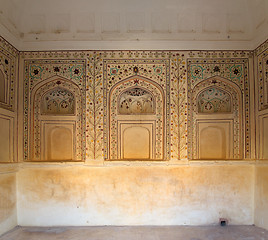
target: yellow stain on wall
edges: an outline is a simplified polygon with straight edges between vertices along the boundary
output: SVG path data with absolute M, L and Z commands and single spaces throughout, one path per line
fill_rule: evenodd
M 206 211 L 218 222 L 218 217 L 226 217 L 232 221 L 232 217 L 235 223 L 239 218 L 243 221 L 249 222 L 253 215 L 252 211 L 253 179 L 253 166 L 194 166 L 172 167 L 107 167 L 103 168 L 83 167 L 74 167 L 26 169 L 20 171 L 19 176 L 19 194 L 24 196 L 21 207 L 28 209 L 28 213 L 33 208 L 51 205 L 57 206 L 58 204 L 71 208 L 75 206 L 84 208 L 83 213 L 88 215 L 87 210 L 93 206 L 100 215 L 108 216 L 110 211 L 118 211 L 125 217 L 138 219 L 138 217 L 144 214 L 149 214 L 155 211 L 161 212 L 159 218 L 169 218 L 170 213 L 176 217 L 176 212 L 172 212 L 172 209 L 177 209 L 177 212 Z M 201 222 L 205 222 L 206 216 L 196 216 Z
M 10 217 L 15 210 L 16 206 L 16 179 L 14 175 L 0 175 L 0 223 L 4 221 L 9 217 Z

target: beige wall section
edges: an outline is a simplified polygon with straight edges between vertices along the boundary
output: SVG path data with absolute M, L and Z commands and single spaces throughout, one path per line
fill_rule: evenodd
M 73 166 L 57 167 L 40 165 L 34 167 L 30 166 L 19 171 L 18 178 L 18 224 L 27 226 L 84 225 L 177 225 L 185 224 L 190 225 L 217 224 L 220 217 L 228 218 L 231 224 L 253 224 L 253 194 L 254 166 L 247 165 L 227 166 L 220 165 L 202 166 L 190 166 L 170 167 L 166 166 L 134 167 L 93 167 Z
M 11 149 L 10 148 L 11 144 L 10 133 L 10 123 L 9 119 L 5 119 L 5 118 L 0 116 L 0 151 L 1 153 L 0 162 L 9 162 L 12 155 Z
M 16 201 L 16 174 L 14 173 L 2 173 L 0 168 L 0 235 L 13 228 L 17 225 L 17 220 Z
M 260 227 L 262 227 L 268 229 L 268 164 L 264 165 L 262 165 L 256 166 L 256 176 L 255 195 L 255 224 Z

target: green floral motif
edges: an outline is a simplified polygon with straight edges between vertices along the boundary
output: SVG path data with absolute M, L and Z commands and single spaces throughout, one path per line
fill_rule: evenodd
M 188 73 L 190 77 L 191 85 L 193 87 L 201 81 L 208 78 L 216 76 L 219 76 L 230 80 L 238 85 L 242 88 L 243 87 L 244 71 L 243 64 L 234 63 L 226 62 L 228 61 L 223 61 L 218 63 L 214 63 L 214 61 L 208 61 L 204 62 L 198 61 L 201 63 L 195 63 L 197 62 L 195 59 L 193 60 L 188 61 Z
M 190 66 L 190 70 L 191 76 L 195 82 L 197 80 L 203 79 L 203 75 L 204 77 L 203 73 L 205 69 L 202 66 L 193 64 L 193 65 Z
M 71 79 L 77 83 L 80 86 L 82 82 L 82 78 L 84 77 L 84 65 L 85 64 L 80 61 L 78 61 L 82 63 L 73 62 L 69 59 L 68 64 L 65 60 L 51 61 L 37 60 L 29 63 L 29 79 L 31 82 L 31 86 L 32 86 L 39 81 L 43 80 L 41 79 L 46 79 L 53 76 L 60 76 L 66 78 Z

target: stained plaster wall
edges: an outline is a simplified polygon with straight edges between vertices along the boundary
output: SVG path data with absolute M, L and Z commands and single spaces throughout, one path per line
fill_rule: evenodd
M 17 205 L 16 192 L 16 174 L 13 169 L 9 169 L 5 168 L 0 170 L 0 235 L 13 228 L 18 225 L 17 224 L 17 210 L 16 203 Z
M 255 50 L 255 59 L 256 86 L 255 84 L 256 92 L 256 103 L 255 107 L 256 111 L 255 113 L 256 117 L 257 147 L 257 156 L 258 160 L 256 164 L 256 171 L 255 176 L 256 180 L 255 185 L 255 225 L 268 229 L 268 163 L 268 103 L 267 99 L 268 99 L 268 45 L 267 41 Z
M 225 165 L 213 166 L 142 166 L 85 167 L 79 166 L 57 167 L 53 166 L 47 167 L 30 167 L 19 171 L 18 220 L 19 224 L 28 226 L 35 225 L 39 226 L 56 225 L 180 225 L 218 224 L 219 217 L 225 217 L 229 219 L 231 224 L 253 224 L 253 166 L 243 165 L 236 166 Z
M 18 74 L 18 64 L 19 52 L 2 38 L 0 38 L 0 86 L 1 90 L 0 113 L 0 235 L 5 232 L 11 229 L 17 225 L 16 190 L 16 176 L 17 166 L 14 164 L 17 160 L 17 94 L 18 84 L 17 80 Z
M 57 52 L 20 52 L 19 93 L 20 98 L 18 116 L 18 160 L 20 169 L 17 175 L 18 225 L 114 225 L 217 224 L 220 217 L 228 218 L 231 224 L 254 224 L 254 189 L 256 189 L 256 203 L 262 198 L 257 196 L 258 184 L 254 188 L 255 175 L 255 132 L 253 54 L 248 51 L 61 51 Z M 121 93 L 130 88 L 141 88 L 147 93 L 160 91 L 152 97 L 162 100 L 154 104 L 156 116 L 137 114 L 134 110 L 127 116 L 115 115 L 122 110 L 110 99 L 119 99 Z M 149 133 L 148 139 L 153 139 L 144 150 L 143 159 L 123 159 L 130 154 L 121 147 L 132 144 L 129 140 L 120 137 L 120 124 L 125 124 L 121 129 L 130 124 L 140 124 L 138 130 L 146 128 Z M 53 94 L 53 90 L 60 87 L 66 90 L 70 100 L 75 96 L 75 107 L 67 108 L 69 115 L 46 114 L 53 110 L 44 107 Z M 218 90 L 228 92 L 231 102 L 228 106 L 228 98 L 221 98 L 226 104 L 212 113 L 199 111 L 204 105 L 198 105 L 199 93 L 204 93 L 204 102 L 208 93 L 203 91 L 213 87 Z M 52 127 L 71 133 L 67 144 L 59 139 L 60 154 L 50 144 Z M 214 146 L 204 137 L 204 129 L 209 129 L 205 135 L 210 134 L 225 143 L 217 146 L 221 153 L 220 157 L 209 151 L 209 155 L 202 155 L 202 149 Z M 267 211 L 264 203 L 258 212 Z M 220 109 L 232 109 L 227 114 Z M 258 222 L 259 215 L 255 214 L 255 222 Z M 63 159 L 56 159 L 62 153 Z M 149 123 L 154 127 L 147 127 Z M 201 140 L 207 144 L 200 144 Z

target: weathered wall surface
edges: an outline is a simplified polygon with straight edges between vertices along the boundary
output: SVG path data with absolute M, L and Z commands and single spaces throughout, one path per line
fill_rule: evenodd
M 260 227 L 262 227 L 268 229 L 268 165 L 263 165 L 259 164 L 261 165 L 256 166 L 256 174 L 255 195 L 255 224 Z
M 5 173 L 0 170 L 0 235 L 13 228 L 17 225 L 17 217 L 16 198 L 16 174 L 14 173 Z
M 185 224 L 189 225 L 210 224 L 218 224 L 219 218 L 224 217 L 230 220 L 230 224 L 253 224 L 253 199 L 254 191 L 253 187 L 254 167 L 249 165 L 227 166 L 221 165 L 217 166 L 181 166 L 173 167 L 169 166 L 127 167 L 87 167 L 78 166 L 52 167 L 31 167 L 21 170 L 18 175 L 18 224 L 43 226 L 56 225 L 162 225 Z

